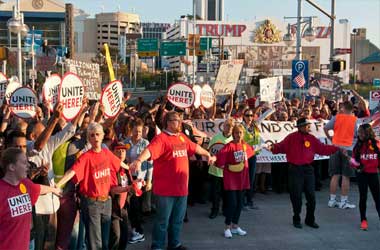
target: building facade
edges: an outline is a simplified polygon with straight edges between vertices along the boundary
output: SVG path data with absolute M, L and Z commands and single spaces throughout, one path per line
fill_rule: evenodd
M 153 38 L 162 39 L 164 38 L 164 34 L 170 26 L 170 24 L 168 23 L 161 23 L 147 22 L 143 22 L 145 23 L 141 23 L 142 29 L 142 38 Z
M 42 31 L 42 37 L 44 40 L 48 40 L 48 44 L 52 46 L 59 46 L 65 44 L 65 2 L 58 0 L 51 0 L 47 1 L 42 0 L 38 1 L 34 0 L 20 0 L 20 7 L 21 11 L 24 15 L 24 23 L 28 25 L 31 31 L 33 28 L 36 30 Z M 7 22 L 12 16 L 12 12 L 13 8 L 16 4 L 16 0 L 11 0 L 0 5 L 0 46 L 15 47 L 17 43 L 17 36 L 9 32 L 7 26 Z
M 217 60 L 218 55 L 222 51 L 227 54 L 230 59 L 244 59 L 246 68 L 250 69 L 251 72 L 265 71 L 270 75 L 291 75 L 291 69 L 292 61 L 295 57 L 296 49 L 295 41 L 292 46 L 287 46 L 282 39 L 287 32 L 287 23 L 282 22 L 274 19 L 251 22 L 230 22 L 208 21 L 197 20 L 195 24 L 186 17 L 183 17 L 172 26 L 166 33 L 167 39 L 178 39 L 185 38 L 190 34 L 197 34 L 201 37 L 209 37 L 213 38 L 212 46 L 210 55 L 207 61 Z M 317 71 L 320 72 L 321 65 L 329 65 L 330 41 L 331 28 L 322 24 L 318 24 L 318 20 L 315 20 L 316 38 L 313 42 L 309 42 L 303 37 L 301 44 L 302 59 L 309 60 L 309 72 Z M 334 44 L 336 48 L 350 48 L 350 25 L 347 20 L 343 20 L 335 24 L 335 40 Z M 187 65 L 181 57 L 168 57 L 167 60 L 173 70 L 181 71 L 188 75 L 192 74 L 192 65 Z M 348 69 L 338 74 L 343 78 L 343 82 L 348 82 L 349 76 L 349 71 Z M 347 54 L 337 56 L 334 58 L 346 60 L 348 66 L 351 57 Z M 192 56 L 187 56 L 184 60 L 196 63 L 202 59 L 193 60 Z M 296 29 L 293 24 L 291 34 L 295 37 Z M 322 70 L 322 73 L 328 73 L 328 70 Z M 196 71 L 197 65 L 193 66 Z M 193 28 L 195 25 L 195 32 Z
M 358 78 L 359 82 L 368 83 L 372 83 L 374 79 L 380 79 L 380 52 L 376 52 L 358 62 L 359 77 Z

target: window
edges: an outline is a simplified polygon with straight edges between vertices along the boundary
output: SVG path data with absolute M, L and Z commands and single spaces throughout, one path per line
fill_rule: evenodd
M 372 71 L 375 71 L 375 67 L 373 65 L 372 67 Z

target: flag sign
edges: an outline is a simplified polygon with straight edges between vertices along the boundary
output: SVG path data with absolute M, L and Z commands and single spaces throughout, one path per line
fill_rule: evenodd
M 201 105 L 206 108 L 211 108 L 214 104 L 214 93 L 211 87 L 207 84 L 205 84 L 202 88 L 200 100 L 201 100 Z
M 191 87 L 184 83 L 178 83 L 171 85 L 168 90 L 167 97 L 170 102 L 175 106 L 181 108 L 187 108 L 191 107 L 194 103 L 195 96 L 193 91 Z
M 9 100 L 13 92 L 17 89 L 23 86 L 22 85 L 18 80 L 17 77 L 12 77 L 9 79 L 9 83 L 6 88 L 5 93 L 6 102 L 9 103 Z
M 116 116 L 119 112 L 120 110 L 123 97 L 123 93 L 122 84 L 120 81 L 116 80 L 117 81 L 110 82 L 104 89 L 101 95 L 101 102 L 104 107 L 104 113 L 106 116 L 111 118 Z
M 195 98 L 194 103 L 194 107 L 198 109 L 201 104 L 201 96 L 202 88 L 201 86 L 196 84 L 196 85 L 193 86 L 193 90 Z
M 31 88 L 27 87 L 21 87 L 17 89 L 12 93 L 12 94 L 9 101 L 9 106 L 12 113 L 17 117 L 25 119 L 32 118 L 36 115 L 37 97 L 35 93 Z
M 60 75 L 54 74 L 47 78 L 43 86 L 42 92 L 43 98 L 44 101 L 48 103 L 48 106 L 51 111 L 53 111 L 54 107 L 58 101 L 59 89 L 61 81 Z
M 82 106 L 82 102 L 84 95 L 84 87 L 82 82 L 80 78 L 76 75 L 70 72 L 69 72 L 64 75 L 60 85 L 59 96 L 59 102 L 61 102 L 63 106 L 63 116 L 68 122 L 77 116 Z
M 0 73 L 0 105 L 2 105 L 4 100 L 5 94 L 7 88 L 8 82 L 8 80 L 5 75 L 1 72 Z
M 307 88 L 308 86 L 309 73 L 308 70 L 309 70 L 308 65 L 308 61 L 306 60 L 293 60 L 292 63 L 292 88 Z

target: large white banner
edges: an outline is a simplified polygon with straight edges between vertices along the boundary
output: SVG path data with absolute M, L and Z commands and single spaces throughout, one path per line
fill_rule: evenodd
M 230 95 L 232 91 L 233 92 L 235 91 L 240 75 L 243 66 L 244 60 L 222 60 L 221 63 L 215 83 L 214 88 L 215 95 Z
M 282 100 L 283 96 L 283 77 L 281 76 L 277 76 L 279 77 L 274 77 L 262 79 L 260 79 L 260 99 L 261 101 L 265 101 L 271 103 L 278 102 Z
M 298 131 L 294 123 L 290 122 L 264 121 L 260 123 L 259 127 L 261 138 L 261 143 L 264 144 L 273 143 L 277 143 L 281 141 L 288 135 L 293 132 Z M 224 119 L 217 119 L 213 121 L 209 120 L 193 120 L 193 126 L 197 129 L 205 133 L 210 139 L 216 134 L 222 132 Z M 287 162 L 285 155 L 281 154 L 274 155 L 270 152 L 263 149 L 257 156 L 257 162 Z M 328 140 L 323 130 L 324 124 L 328 122 L 326 121 L 311 120 L 311 133 L 318 138 L 324 143 L 328 143 Z M 317 160 L 324 159 L 329 159 L 325 156 L 318 156 L 318 155 L 314 158 Z

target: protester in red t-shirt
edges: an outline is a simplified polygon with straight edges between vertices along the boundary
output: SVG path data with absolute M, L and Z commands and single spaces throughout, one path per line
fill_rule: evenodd
M 88 249 L 108 249 L 109 243 L 109 237 L 111 222 L 112 202 L 109 194 L 112 186 L 117 186 L 117 181 L 116 174 L 121 167 L 128 169 L 128 166 L 107 149 L 102 147 L 102 143 L 104 136 L 103 127 L 97 123 L 91 123 L 87 129 L 87 138 L 91 145 L 91 149 L 80 156 L 71 169 L 67 171 L 60 181 L 56 184 L 58 188 L 74 177 L 74 183 L 79 183 L 79 191 L 81 195 L 81 212 L 86 230 L 86 237 L 88 241 Z
M 368 225 L 366 215 L 366 208 L 368 188 L 369 187 L 373 197 L 378 215 L 380 219 L 380 186 L 378 177 L 379 161 L 379 149 L 378 142 L 375 138 L 375 136 L 370 124 L 364 124 L 359 127 L 358 132 L 358 140 L 353 150 L 353 157 L 351 161 L 351 166 L 358 169 L 357 173 L 357 177 L 360 196 L 359 207 L 360 210 L 361 224 L 360 228 L 363 230 L 368 230 Z
M 29 165 L 25 154 L 21 149 L 15 148 L 8 148 L 2 153 L 0 170 L 2 178 L 0 182 L 0 249 L 15 249 L 22 250 L 29 249 L 30 232 L 32 220 L 32 207 L 36 202 L 40 194 L 44 194 L 52 192 L 58 195 L 62 194 L 59 189 L 44 185 L 34 184 L 31 180 L 27 179 L 28 165 Z
M 248 159 L 254 155 L 253 147 L 243 141 L 245 128 L 240 124 L 234 126 L 232 134 L 233 137 L 233 141 L 227 144 L 218 152 L 216 165 L 224 169 L 223 176 L 226 203 L 225 212 L 225 223 L 226 227 L 223 235 L 227 238 L 232 238 L 232 234 L 246 235 L 246 231 L 242 230 L 238 225 L 239 219 L 243 204 L 243 190 L 246 190 L 250 188 L 248 163 Z
M 186 210 L 188 190 L 189 168 L 188 158 L 195 153 L 207 157 L 210 163 L 215 161 L 215 157 L 210 156 L 209 152 L 193 142 L 184 134 L 180 132 L 182 127 L 180 116 L 176 111 L 171 111 L 166 114 L 163 121 L 164 129 L 162 133 L 154 137 L 149 145 L 138 157 L 131 165 L 131 168 L 141 168 L 141 163 L 149 159 L 153 160 L 153 192 L 156 196 L 157 206 L 157 212 L 153 227 L 152 240 L 152 244 L 151 249 L 164 249 L 166 235 L 168 230 L 168 249 L 186 249 L 186 247 L 182 246 L 180 240 L 180 234 Z

